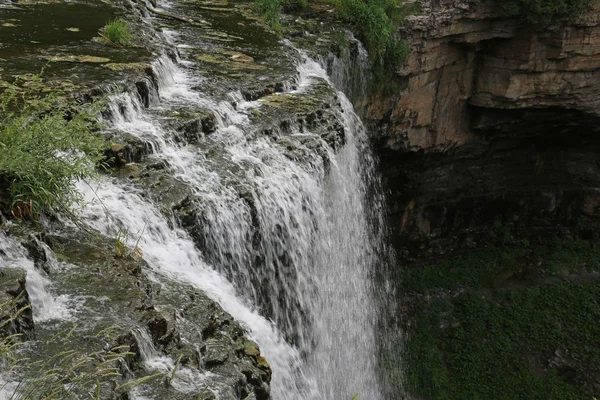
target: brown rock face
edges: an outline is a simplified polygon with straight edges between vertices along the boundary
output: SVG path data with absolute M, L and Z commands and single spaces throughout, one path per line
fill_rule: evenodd
M 581 216 L 600 217 L 600 140 L 597 133 L 600 128 L 600 1 L 592 0 L 589 10 L 575 20 L 547 27 L 532 27 L 505 16 L 497 0 L 436 0 L 422 3 L 419 15 L 411 16 L 401 32 L 412 51 L 406 63 L 397 70 L 402 89 L 391 95 L 373 94 L 358 102 L 357 107 L 375 135 L 382 157 L 382 170 L 392 193 L 391 206 L 397 240 L 406 254 L 429 248 L 434 241 L 447 249 L 452 248 L 463 239 L 470 243 L 486 228 L 499 221 L 527 229 L 534 227 L 555 227 L 559 224 L 574 224 Z

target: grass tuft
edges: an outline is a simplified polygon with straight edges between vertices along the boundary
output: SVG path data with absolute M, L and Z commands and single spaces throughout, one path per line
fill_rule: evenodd
M 107 23 L 105 27 L 104 26 L 105 38 L 111 42 L 118 45 L 125 45 L 130 44 L 132 39 L 129 24 L 124 20 L 119 18 Z

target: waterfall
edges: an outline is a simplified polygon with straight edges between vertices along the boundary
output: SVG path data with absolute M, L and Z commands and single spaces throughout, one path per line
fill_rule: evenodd
M 249 337 L 257 342 L 273 370 L 272 395 L 278 400 L 349 399 L 356 393 L 363 399 L 377 400 L 382 397 L 377 374 L 377 347 L 376 330 L 378 315 L 374 273 L 385 250 L 377 228 L 382 219 L 381 202 L 371 197 L 374 167 L 364 127 L 344 94 L 337 91 L 336 117 L 344 132 L 344 144 L 335 149 L 317 134 L 294 127 L 285 136 L 285 143 L 260 132 L 251 122 L 249 108 L 261 108 L 261 100 L 247 103 L 239 92 L 231 92 L 228 99 L 216 99 L 192 89 L 199 80 L 211 78 L 195 76 L 183 61 L 177 65 L 165 56 L 152 64 L 157 77 L 159 97 L 151 107 L 145 109 L 137 95 L 125 93 L 110 96 L 110 129 L 125 132 L 151 144 L 154 157 L 165 162 L 169 173 L 188 187 L 200 212 L 197 223 L 202 235 L 201 244 L 160 209 L 143 190 L 116 179 L 104 179 L 80 188 L 90 205 L 81 210 L 85 223 L 100 232 L 111 235 L 121 228 L 143 233 L 138 245 L 153 272 L 200 288 L 247 329 Z M 219 127 L 209 138 L 200 137 L 213 151 L 203 152 L 193 145 L 174 140 L 174 134 L 161 117 L 159 111 L 178 107 L 211 109 Z M 287 86 L 287 92 L 301 95 L 317 84 L 325 84 L 334 90 L 327 72 L 320 64 L 299 53 L 296 84 Z M 169 41 L 186 40 L 173 31 L 168 32 Z M 301 153 L 304 157 L 290 157 L 289 151 Z M 167 371 L 171 361 L 159 360 Z
M 351 32 L 346 30 L 337 31 L 339 35 L 343 36 L 343 44 L 337 55 L 331 52 L 325 57 L 320 60 L 322 65 L 328 72 L 332 83 L 348 97 L 354 101 L 366 97 L 369 83 L 369 71 L 373 68 L 367 51 L 361 42 L 355 38 Z

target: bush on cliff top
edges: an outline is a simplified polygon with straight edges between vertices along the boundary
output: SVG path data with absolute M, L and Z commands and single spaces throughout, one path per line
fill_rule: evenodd
M 510 15 L 520 17 L 531 23 L 544 25 L 552 23 L 562 19 L 566 19 L 574 17 L 582 13 L 589 4 L 589 0 L 502 0 L 501 4 L 505 11 Z
M 395 15 L 395 2 L 387 0 L 338 0 L 336 6 L 338 10 L 338 17 L 342 20 L 355 26 L 366 45 L 372 57 L 382 56 L 391 42 L 391 36 L 396 26 Z
M 29 217 L 43 211 L 54 213 L 68 209 L 81 198 L 74 186 L 77 179 L 87 179 L 93 175 L 96 164 L 101 160 L 104 141 L 100 135 L 94 132 L 95 124 L 96 107 L 92 105 L 74 107 L 73 102 L 68 102 L 54 95 L 41 95 L 32 88 L 40 85 L 41 77 L 33 77 L 24 82 L 13 84 L 3 83 L 6 88 L 0 96 L 0 185 L 7 186 L 10 196 L 10 204 L 4 204 L 18 218 Z
M 384 63 L 388 62 L 397 63 L 402 61 L 408 54 L 408 47 L 394 37 L 400 23 L 409 14 L 415 11 L 415 5 L 400 4 L 394 0 L 319 0 L 335 6 L 337 12 L 336 16 L 341 20 L 353 26 L 355 32 L 366 45 L 372 59 Z M 255 0 L 255 8 L 262 13 L 265 19 L 272 27 L 279 29 L 279 16 L 282 9 L 296 9 L 306 7 L 306 0 Z

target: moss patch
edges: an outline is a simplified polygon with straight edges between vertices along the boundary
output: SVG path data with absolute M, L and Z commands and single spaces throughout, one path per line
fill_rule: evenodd
M 101 57 L 86 55 L 59 55 L 55 56 L 47 57 L 47 60 L 51 62 L 67 62 L 88 63 L 105 63 L 110 62 L 110 58 Z
M 110 63 L 103 65 L 106 67 L 114 71 L 122 71 L 143 73 L 152 69 L 151 65 L 147 63 Z
M 227 55 L 209 54 L 200 54 L 196 55 L 196 59 L 204 63 L 213 64 L 217 64 L 231 70 L 266 70 L 267 67 L 253 62 L 253 58 L 242 53 L 236 52 L 228 52 Z

